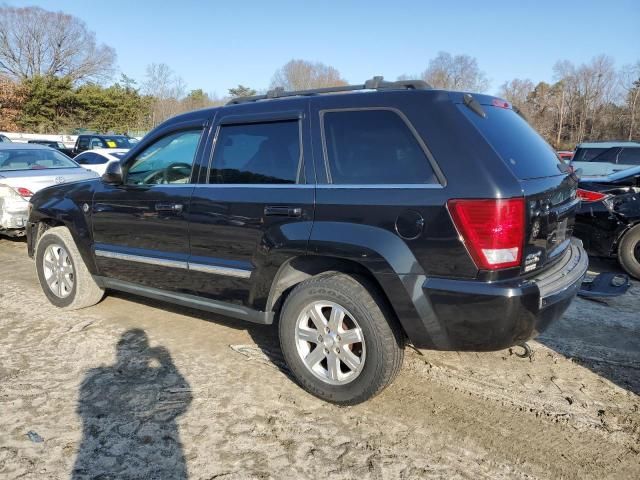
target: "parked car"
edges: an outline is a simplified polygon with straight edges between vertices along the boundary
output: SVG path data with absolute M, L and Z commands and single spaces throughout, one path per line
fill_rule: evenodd
M 636 142 L 590 142 L 577 145 L 571 164 L 576 169 L 580 168 L 582 171 L 582 177 L 592 176 L 599 177 L 620 171 L 630 167 L 640 165 L 640 143 Z
M 557 151 L 557 154 L 561 161 L 571 161 L 572 158 L 574 153 L 573 151 Z
M 640 166 L 636 166 L 605 176 L 583 178 L 580 183 L 579 195 L 583 202 L 576 217 L 575 235 L 583 240 L 586 250 L 590 255 L 617 258 L 624 270 L 635 278 L 640 279 Z
M 34 139 L 32 140 L 28 140 L 28 143 L 43 145 L 53 148 L 63 153 L 68 156 L 72 156 L 72 149 L 67 147 L 63 142 L 49 140 L 43 139 Z
M 0 134 L 0 143 L 6 142 L 7 143 L 11 143 L 11 140 L 6 136 L 2 134 Z
M 28 253 L 34 260 L 43 292 L 55 306 L 68 309 L 84 308 L 99 302 L 106 289 L 115 289 L 263 324 L 277 323 L 284 359 L 300 385 L 318 397 L 340 404 L 356 404 L 376 394 L 393 380 L 402 365 L 405 337 L 417 347 L 450 350 L 497 350 L 527 341 L 562 315 L 578 291 L 589 261 L 579 240 L 570 238 L 579 201 L 576 197 L 577 179 L 549 146 L 506 101 L 489 96 L 436 90 L 421 81 L 384 82 L 379 76 L 361 85 L 297 92 L 272 91 L 265 95 L 236 99 L 223 107 L 194 111 L 170 119 L 145 136 L 121 163 L 110 162 L 101 180 L 55 187 L 35 194 L 28 225 Z
M 96 149 L 84 152 L 73 158 L 79 164 L 86 168 L 94 171 L 100 175 L 104 174 L 107 164 L 111 161 L 120 161 L 129 150 L 127 149 Z
M 105 149 L 109 148 L 120 149 L 129 149 L 138 143 L 138 140 L 124 135 L 109 135 L 83 134 L 78 136 L 72 152 L 74 156 L 88 150 L 97 149 Z
M 42 145 L 18 143 L 1 143 L 0 148 L 0 234 L 16 237 L 24 236 L 28 212 L 29 199 L 41 189 L 52 185 L 99 177 L 96 173 L 83 168 L 63 154 L 54 149 Z

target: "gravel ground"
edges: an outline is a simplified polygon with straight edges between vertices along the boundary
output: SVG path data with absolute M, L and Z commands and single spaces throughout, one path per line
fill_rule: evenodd
M 62 312 L 49 305 L 41 292 L 24 242 L 0 239 L 0 478 L 85 478 L 230 479 L 331 478 L 342 479 L 435 478 L 640 478 L 640 285 L 636 282 L 628 294 L 604 304 L 578 299 L 563 318 L 534 343 L 533 359 L 521 359 L 508 350 L 491 353 L 453 353 L 408 350 L 404 368 L 396 382 L 375 399 L 356 407 L 338 408 L 307 395 L 290 378 L 282 362 L 274 332 L 268 327 L 250 325 L 213 315 L 120 294 L 111 295 L 97 306 L 78 312 Z M 615 264 L 600 262 L 596 269 L 615 269 Z

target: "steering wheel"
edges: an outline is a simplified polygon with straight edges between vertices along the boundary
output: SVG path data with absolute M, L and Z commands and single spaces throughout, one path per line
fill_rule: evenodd
M 179 169 L 183 169 L 186 171 L 183 177 L 188 178 L 191 172 L 192 165 L 187 163 L 181 162 L 177 162 L 169 165 L 165 168 L 161 170 L 155 171 L 145 177 L 142 181 L 143 184 L 155 183 L 162 184 L 166 184 L 170 183 L 171 176 L 172 172 L 174 172 Z

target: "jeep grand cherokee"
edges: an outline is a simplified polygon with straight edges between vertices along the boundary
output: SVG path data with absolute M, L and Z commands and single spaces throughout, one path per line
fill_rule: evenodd
M 448 350 L 497 350 L 531 339 L 563 314 L 576 294 L 588 264 L 580 242 L 571 238 L 577 205 L 576 180 L 545 141 L 505 101 L 490 96 L 437 90 L 420 81 L 385 82 L 378 76 L 362 85 L 296 92 L 272 91 L 266 95 L 237 99 L 222 107 L 195 111 L 172 118 L 151 132 L 119 162 L 111 163 L 102 179 L 52 187 L 34 195 L 28 227 L 28 244 L 44 293 L 58 308 L 77 309 L 96 304 L 110 288 L 264 324 L 277 323 L 283 355 L 300 385 L 316 396 L 341 405 L 365 401 L 390 383 L 401 368 L 405 338 L 417 347 Z

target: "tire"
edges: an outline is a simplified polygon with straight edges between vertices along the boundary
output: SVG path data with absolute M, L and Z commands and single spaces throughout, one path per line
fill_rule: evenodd
M 618 259 L 620 264 L 627 273 L 635 278 L 640 280 L 640 225 L 636 225 L 624 234 L 618 246 Z
M 37 242 L 35 260 L 38 279 L 46 296 L 53 305 L 66 310 L 75 310 L 85 308 L 96 304 L 103 298 L 104 292 L 96 283 L 87 268 L 68 229 L 64 227 L 55 227 L 45 231 Z
M 297 285 L 287 298 L 281 311 L 279 326 L 279 336 L 282 351 L 288 366 L 301 386 L 314 396 L 339 405 L 353 405 L 363 402 L 376 395 L 391 383 L 400 371 L 404 356 L 404 336 L 393 314 L 375 286 L 364 277 L 336 272 L 329 272 L 311 278 Z

